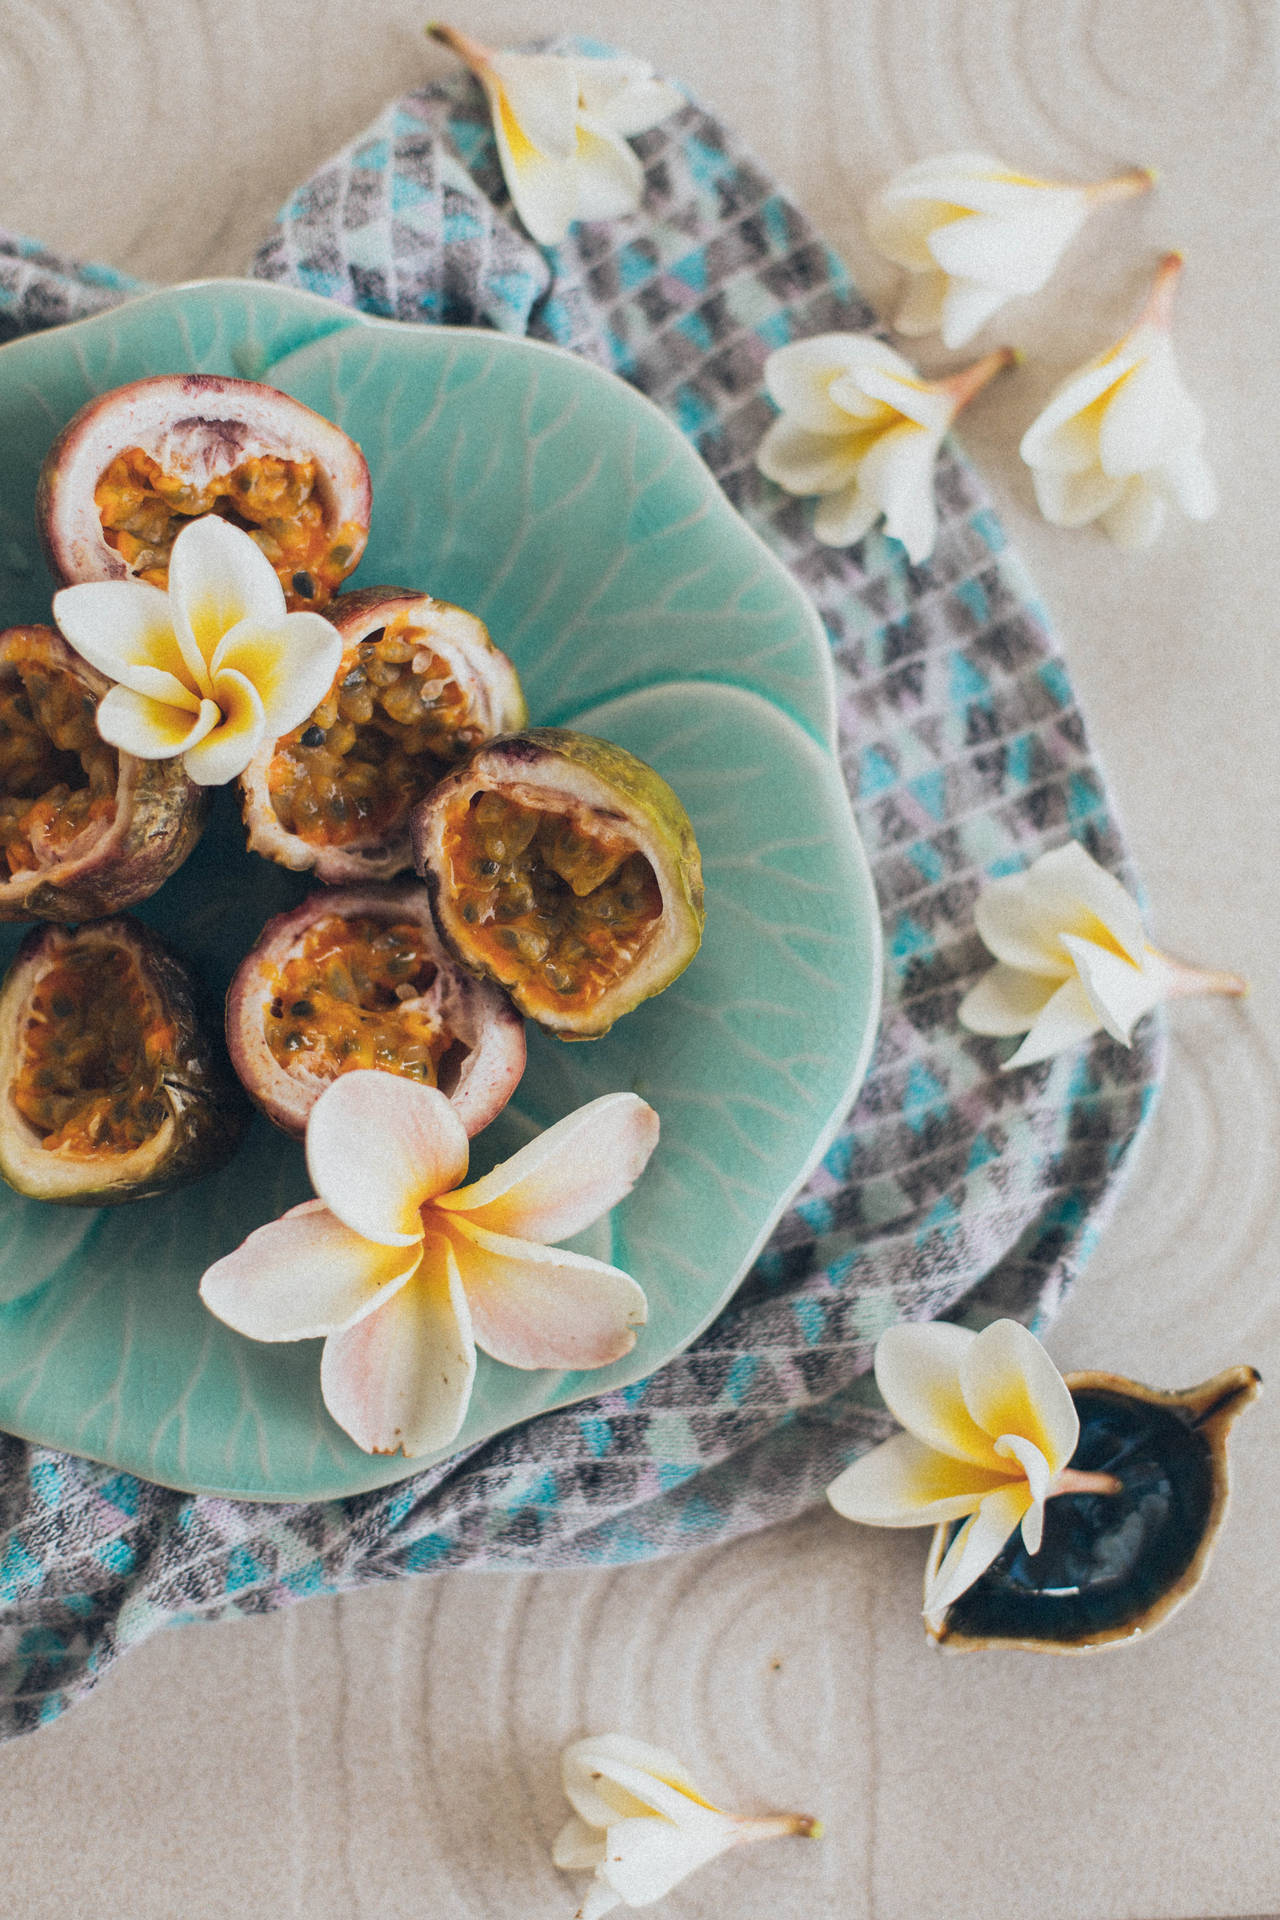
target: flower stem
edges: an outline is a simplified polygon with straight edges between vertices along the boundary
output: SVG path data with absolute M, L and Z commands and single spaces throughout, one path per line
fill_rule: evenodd
M 1086 197 L 1095 205 L 1146 193 L 1154 187 L 1158 178 L 1156 170 L 1149 167 L 1135 167 L 1113 178 L 1095 184 L 1085 189 Z
M 1000 372 L 1017 364 L 1019 356 L 1016 350 L 1008 346 L 996 349 L 971 365 L 939 381 L 937 387 L 951 399 L 954 417 Z
M 1179 251 L 1170 251 L 1163 256 L 1158 264 L 1152 287 L 1137 323 L 1166 328 L 1171 324 L 1174 292 L 1184 265 L 1184 257 Z
M 424 30 L 427 36 L 440 42 L 458 55 L 473 72 L 477 72 L 491 60 L 491 50 L 460 30 L 444 23 L 432 22 Z
M 1230 970 L 1204 969 L 1148 948 L 1148 962 L 1154 960 L 1160 967 L 1164 998 L 1204 996 L 1239 997 L 1249 993 L 1249 983 L 1242 975 Z
M 805 1814 L 794 1813 L 765 1816 L 741 1822 L 742 1838 L 753 1842 L 774 1837 L 797 1836 L 819 1839 L 823 1836 L 823 1823 L 819 1818 Z
M 1122 1483 L 1115 1475 L 1104 1472 L 1072 1469 L 1068 1467 L 1059 1474 L 1050 1495 L 1094 1493 L 1113 1496 L 1122 1490 Z

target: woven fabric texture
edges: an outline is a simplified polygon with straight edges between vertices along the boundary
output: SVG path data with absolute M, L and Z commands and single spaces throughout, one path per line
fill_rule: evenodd
M 798 1513 L 842 1466 L 889 1430 L 868 1376 L 876 1337 L 897 1318 L 1014 1316 L 1043 1325 L 1089 1252 L 1159 1077 L 1160 1025 L 1148 1020 L 1129 1052 L 1101 1037 L 1084 1051 L 1010 1075 L 999 1070 L 1007 1045 L 967 1036 L 955 1020 L 960 996 L 989 960 L 972 927 L 978 886 L 1073 836 L 1122 874 L 1124 853 L 1057 644 L 970 466 L 949 442 L 936 475 L 942 527 L 933 557 L 918 567 L 878 531 L 846 552 L 813 541 L 810 504 L 785 497 L 757 474 L 753 454 L 774 412 L 761 387 L 766 354 L 795 337 L 873 326 L 873 315 L 812 227 L 729 132 L 692 102 L 635 143 L 647 169 L 644 205 L 632 219 L 577 227 L 559 249 L 535 247 L 510 210 L 479 85 L 462 74 L 402 98 L 293 195 L 252 271 L 409 324 L 471 323 L 558 342 L 610 368 L 651 396 L 689 436 L 735 506 L 784 560 L 821 613 L 834 651 L 841 710 L 841 760 L 878 887 L 886 944 L 885 1014 L 871 1068 L 855 1110 L 732 1303 L 694 1346 L 641 1384 L 533 1422 L 390 1488 L 329 1505 L 271 1506 L 176 1494 L 103 1467 L 0 1438 L 0 1731 L 22 1732 L 79 1698 L 114 1658 L 164 1624 L 272 1609 L 300 1597 L 443 1568 L 617 1563 L 708 1544 Z M 0 334 L 63 323 L 127 298 L 131 282 L 0 234 Z

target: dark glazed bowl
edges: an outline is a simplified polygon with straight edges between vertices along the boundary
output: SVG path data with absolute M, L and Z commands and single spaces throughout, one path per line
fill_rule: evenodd
M 1010 1647 L 1040 1652 L 1087 1653 L 1150 1633 L 1191 1595 L 1205 1571 L 1228 1504 L 1227 1435 L 1235 1419 L 1259 1391 L 1262 1380 L 1254 1368 L 1240 1365 L 1184 1392 L 1160 1391 L 1109 1373 L 1081 1372 L 1065 1376 L 1080 1418 L 1080 1438 L 1071 1466 L 1113 1474 L 1122 1483 L 1119 1494 L 1063 1494 L 1047 1502 L 1042 1549 L 1031 1557 L 1016 1532 L 990 1567 L 927 1632 L 949 1651 Z M 930 1581 L 958 1524 L 949 1521 L 935 1529 L 926 1576 Z

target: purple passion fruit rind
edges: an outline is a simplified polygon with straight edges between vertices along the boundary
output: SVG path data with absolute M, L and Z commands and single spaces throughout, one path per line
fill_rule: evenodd
M 700 857 L 689 818 L 673 791 L 652 768 L 613 743 L 563 729 L 545 727 L 490 742 L 419 804 L 412 817 L 416 864 L 430 891 L 437 927 L 464 965 L 504 986 L 521 1012 L 563 1038 L 599 1038 L 624 1013 L 670 984 L 691 961 L 700 943 L 704 914 Z
M 425 595 L 397 588 L 375 587 L 337 597 L 326 613 L 343 638 L 343 655 L 331 692 L 304 724 L 279 739 L 264 742 L 240 781 L 249 848 L 297 871 L 311 870 L 328 885 L 388 880 L 413 865 L 408 819 L 413 804 L 480 743 L 525 724 L 526 709 L 516 672 L 474 615 Z
M 110 747 L 96 731 L 96 708 L 110 683 L 80 658 L 52 627 L 30 626 L 0 632 L 0 921 L 53 920 L 67 923 L 103 916 L 150 897 L 189 855 L 201 835 L 209 804 L 209 792 L 191 781 L 178 760 L 144 761 Z
M 209 1173 L 232 1157 L 251 1111 L 240 1087 L 197 1016 L 195 990 L 184 966 L 151 930 L 123 915 L 80 926 L 33 928 L 24 940 L 0 991 L 0 1174 L 20 1193 L 45 1201 L 78 1205 L 108 1205 L 149 1198 Z
M 357 1067 L 392 1071 L 442 1089 L 472 1137 L 504 1108 L 525 1070 L 524 1024 L 504 994 L 461 968 L 438 939 L 426 890 L 412 883 L 316 892 L 298 908 L 271 920 L 235 974 L 227 1000 L 226 1030 L 230 1057 L 248 1094 L 279 1128 L 301 1138 L 313 1103 L 337 1074 Z
M 134 578 L 165 587 L 171 545 L 184 524 L 213 510 L 248 531 L 271 561 L 292 609 L 320 610 L 358 563 L 367 541 L 372 499 L 369 471 L 359 447 L 338 427 L 287 395 L 258 382 L 204 374 L 176 374 L 137 381 L 90 400 L 59 434 L 44 462 L 37 490 L 37 524 L 51 568 L 63 583 Z

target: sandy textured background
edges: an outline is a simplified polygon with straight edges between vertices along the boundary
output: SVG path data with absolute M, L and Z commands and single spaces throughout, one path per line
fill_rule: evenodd
M 824 1843 L 786 1842 L 719 1862 L 661 1909 L 685 1920 L 1187 1920 L 1280 1908 L 1279 1385 L 1236 1434 L 1234 1513 L 1203 1591 L 1153 1642 L 1080 1662 L 1011 1655 L 946 1659 L 926 1646 L 917 1619 L 924 1536 L 856 1531 L 824 1511 L 734 1546 L 651 1567 L 601 1574 L 454 1575 L 302 1606 L 284 1617 L 175 1632 L 133 1654 L 75 1714 L 0 1753 L 4 1843 L 0 1911 L 30 1920 L 246 1920 L 266 1913 L 329 1920 L 571 1915 L 574 1886 L 548 1866 L 547 1846 L 562 1816 L 555 1755 L 572 1734 L 615 1725 L 675 1747 L 726 1803 L 807 1807 L 827 1819 Z M 1063 633 L 1072 670 L 1150 892 L 1154 938 L 1173 951 L 1249 974 L 1251 1000 L 1176 1008 L 1169 1086 L 1129 1192 L 1050 1344 L 1063 1367 L 1098 1365 L 1179 1386 L 1240 1360 L 1280 1374 L 1277 768 L 1280 764 L 1275 317 L 1280 286 L 1274 8 L 1263 0 L 587 0 L 476 0 L 457 22 L 499 44 L 564 27 L 596 32 L 676 73 L 753 140 L 876 297 L 894 282 L 863 246 L 858 212 L 873 184 L 907 161 L 947 148 L 984 146 L 1029 169 L 1086 180 L 1135 162 L 1162 170 L 1154 197 L 1099 213 L 1049 291 L 995 324 L 1029 359 L 968 415 L 965 435 Z M 365 124 L 386 97 L 442 69 L 447 57 L 421 40 L 422 0 L 4 0 L 0 7 L 0 222 L 161 281 L 241 269 L 274 209 L 300 177 Z M 1180 528 L 1142 557 L 1040 523 L 1015 442 L 1058 377 L 1124 329 L 1161 249 L 1187 253 L 1177 332 L 1188 382 L 1206 407 L 1224 506 L 1210 527 Z

